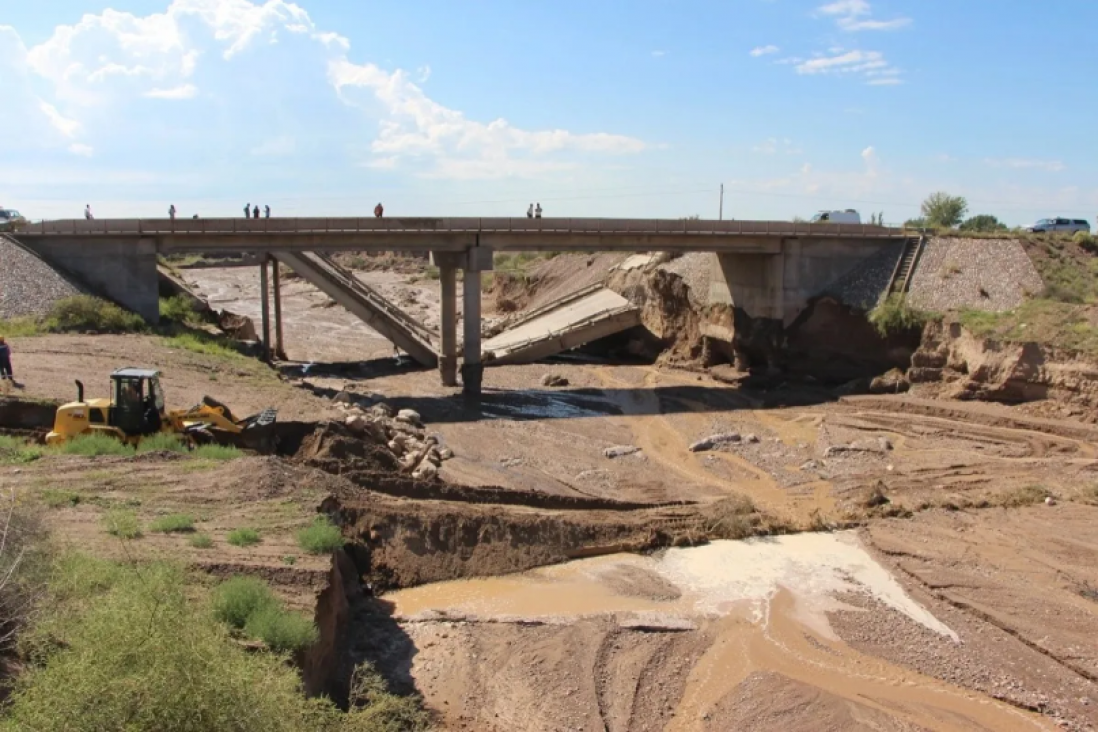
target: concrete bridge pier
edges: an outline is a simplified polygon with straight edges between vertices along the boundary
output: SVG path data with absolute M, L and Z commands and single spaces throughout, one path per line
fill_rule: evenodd
M 456 272 L 466 261 L 465 253 L 447 252 L 431 252 L 431 262 L 439 269 L 441 297 L 440 308 L 440 343 L 438 363 L 441 380 L 444 386 L 453 387 L 458 385 L 457 327 L 456 308 Z
M 463 392 L 466 396 L 477 397 L 481 394 L 484 368 L 481 358 L 482 349 L 481 332 L 482 323 L 481 302 L 482 272 L 493 270 L 493 249 L 478 246 L 467 250 L 463 279 L 464 358 L 461 370 Z

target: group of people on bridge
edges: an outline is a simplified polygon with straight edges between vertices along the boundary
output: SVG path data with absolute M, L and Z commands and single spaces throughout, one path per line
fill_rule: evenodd
M 245 204 L 243 209 L 245 218 L 260 218 L 260 208 L 257 204 L 253 206 L 250 202 Z M 374 215 L 378 218 L 382 218 L 384 214 L 384 206 L 379 202 L 374 209 Z M 168 210 L 169 218 L 174 221 L 177 217 L 177 209 L 175 205 L 171 204 Z M 94 217 L 89 204 L 87 204 L 84 211 L 84 218 L 93 221 Z M 264 205 L 263 210 L 264 218 L 271 218 L 271 209 L 269 205 Z M 537 215 L 540 219 L 541 213 L 540 202 L 537 208 Z M 533 204 L 528 212 L 528 216 L 533 216 Z M 198 220 L 199 216 L 196 213 L 193 218 Z

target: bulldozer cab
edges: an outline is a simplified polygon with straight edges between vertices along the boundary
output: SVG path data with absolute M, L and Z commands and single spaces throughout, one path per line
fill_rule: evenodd
M 160 431 L 164 419 L 165 407 L 163 392 L 160 385 L 158 371 L 131 367 L 118 370 L 111 374 L 112 387 L 111 396 L 110 424 L 128 435 L 139 435 L 150 434 Z

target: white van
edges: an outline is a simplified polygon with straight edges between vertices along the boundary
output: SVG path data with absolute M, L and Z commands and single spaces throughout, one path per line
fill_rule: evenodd
M 826 223 L 849 224 L 861 224 L 861 220 L 859 212 L 853 209 L 848 209 L 844 211 L 837 210 L 829 211 L 820 211 L 811 219 L 810 223 Z

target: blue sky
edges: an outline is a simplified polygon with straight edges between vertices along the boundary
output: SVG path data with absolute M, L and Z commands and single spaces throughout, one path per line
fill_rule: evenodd
M 785 219 L 832 207 L 882 212 L 893 223 L 915 215 L 924 196 L 939 189 L 967 196 L 973 213 L 992 213 L 1014 225 L 1057 214 L 1093 219 L 1098 212 L 1092 73 L 1098 66 L 1098 4 L 1050 0 L 725 0 L 559 0 L 551 4 L 495 0 L 399 2 L 199 0 L 0 0 L 0 75 L 6 95 L 0 119 L 0 202 L 33 218 L 78 216 L 87 202 L 99 216 L 161 216 L 171 202 L 185 215 L 235 215 L 246 202 L 270 203 L 276 215 L 362 215 L 381 199 L 391 215 L 522 215 L 531 201 L 557 216 L 717 217 L 719 184 L 725 184 L 725 218 Z

